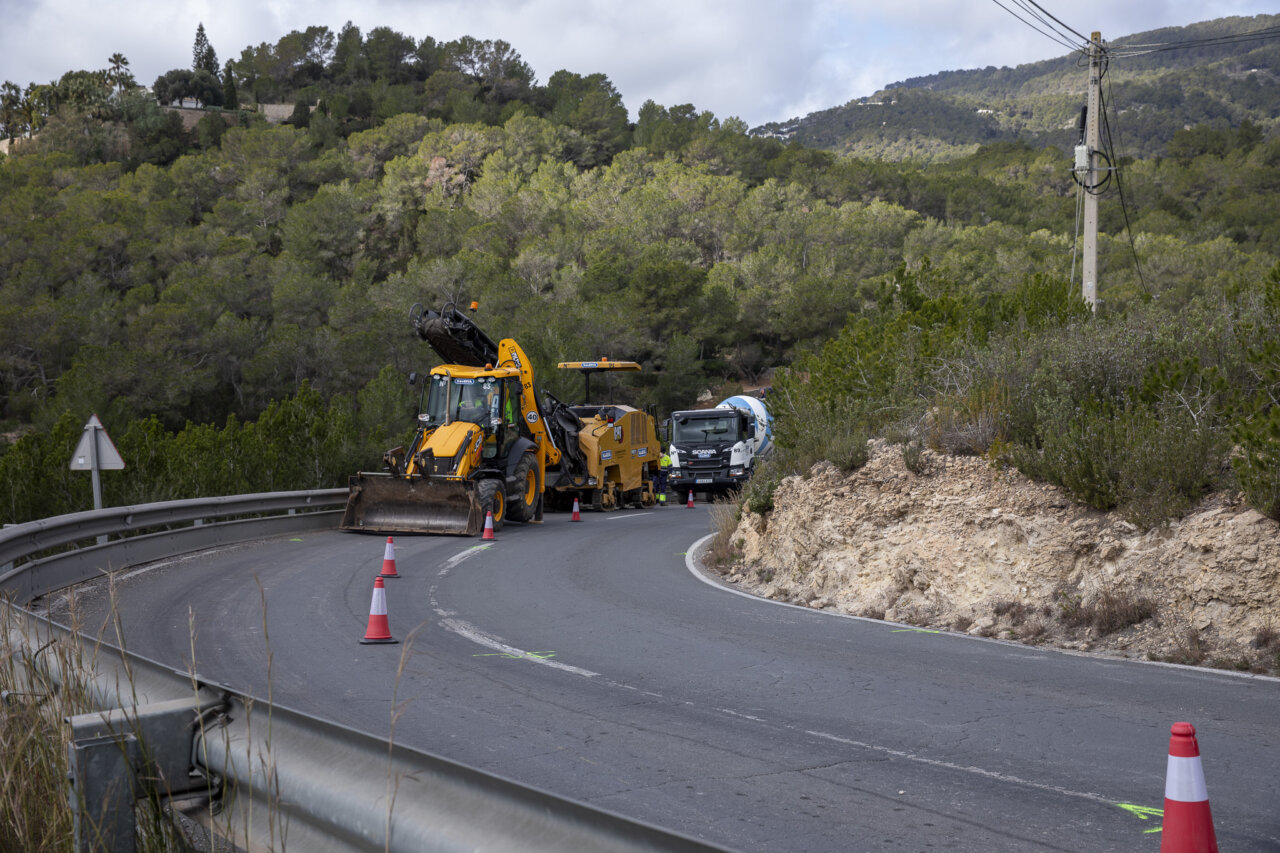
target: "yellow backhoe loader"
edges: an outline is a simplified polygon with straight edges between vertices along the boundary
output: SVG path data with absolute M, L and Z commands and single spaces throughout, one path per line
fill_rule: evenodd
M 541 521 L 548 466 L 557 466 L 561 455 L 548 431 L 536 394 L 531 363 L 515 341 L 507 338 L 496 344 L 450 303 L 437 313 L 415 305 L 409 316 L 414 330 L 450 363 L 435 366 L 426 377 L 425 399 L 410 448 L 395 448 L 384 454 L 385 473 L 362 472 L 352 477 L 342 529 L 381 532 L 424 532 L 472 535 L 480 533 L 490 512 L 496 530 L 507 520 Z

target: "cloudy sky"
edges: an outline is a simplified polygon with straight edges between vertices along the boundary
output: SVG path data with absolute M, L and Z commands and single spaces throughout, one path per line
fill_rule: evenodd
M 348 19 L 364 31 L 384 25 L 419 40 L 427 35 L 444 42 L 464 35 L 510 42 L 543 83 L 558 69 L 608 75 L 633 115 L 646 99 L 665 105 L 691 103 L 720 117 L 738 116 L 752 126 L 805 114 L 872 93 L 891 82 L 944 70 L 1017 64 L 1066 54 L 1067 48 L 1016 19 L 1007 8 L 1026 18 L 1030 0 L 633 0 L 305 0 L 0 0 L 0 79 L 17 83 L 50 82 L 69 70 L 104 68 L 111 53 L 124 53 L 138 81 L 148 85 L 167 70 L 190 67 L 195 28 L 202 22 L 221 62 L 238 57 L 242 49 L 317 24 L 338 32 Z M 1039 7 L 1082 35 L 1098 30 L 1106 40 L 1161 27 L 1236 15 L 1276 14 L 1275 0 L 1038 0 Z

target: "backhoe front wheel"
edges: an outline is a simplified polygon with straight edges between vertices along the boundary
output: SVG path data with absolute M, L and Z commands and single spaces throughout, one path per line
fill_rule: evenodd
M 506 499 L 500 479 L 489 478 L 481 481 L 477 487 L 477 499 L 482 513 L 492 514 L 493 522 L 493 528 L 495 532 L 501 529 L 506 516 Z
M 512 520 L 522 522 L 532 520 L 536 513 L 536 507 L 539 494 L 539 480 L 533 453 L 525 453 L 517 464 L 514 479 L 515 493 L 509 509 Z

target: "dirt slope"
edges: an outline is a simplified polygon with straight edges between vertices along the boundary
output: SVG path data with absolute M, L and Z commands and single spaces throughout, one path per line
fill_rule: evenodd
M 1076 506 L 1056 487 L 1033 483 L 1011 469 L 997 470 L 985 459 L 946 457 L 925 451 L 920 475 L 906 469 L 901 448 L 876 441 L 865 467 L 847 476 L 823 462 L 804 477 L 787 478 L 774 493 L 775 508 L 766 518 L 746 511 L 730 539 L 741 559 L 722 571 L 732 584 L 766 597 L 915 625 L 1128 656 L 1280 674 L 1280 526 L 1229 496 L 1215 495 L 1178 524 L 1144 533 L 1116 516 Z

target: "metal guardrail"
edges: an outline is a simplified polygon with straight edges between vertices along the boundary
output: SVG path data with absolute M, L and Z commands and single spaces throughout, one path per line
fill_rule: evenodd
M 0 595 L 22 605 L 55 590 L 96 577 L 110 570 L 247 539 L 295 530 L 337 526 L 334 516 L 345 505 L 346 489 L 268 493 L 186 500 L 101 509 L 43 519 L 0 529 Z M 76 548 L 78 544 L 110 536 L 118 537 L 97 545 Z M 143 532 L 163 528 L 158 534 Z
M 100 711 L 71 718 L 71 800 L 76 806 L 76 851 L 132 850 L 136 841 L 132 800 L 144 796 L 205 798 L 219 808 L 214 830 L 254 849 L 321 851 L 405 851 L 511 850 L 546 851 L 715 851 L 719 848 L 251 697 L 81 636 L 25 609 L 37 597 L 114 569 L 221 544 L 305 529 L 336 527 L 346 489 L 189 500 L 85 512 L 0 529 L 0 608 L 7 608 L 8 645 L 34 663 L 56 685 L 78 676 L 57 671 L 57 656 L 40 653 L 52 642 L 80 644 L 78 659 L 93 663 L 88 689 Z M 59 549 L 121 533 L 134 534 L 82 548 Z M 154 527 L 173 528 L 157 533 L 143 532 Z

